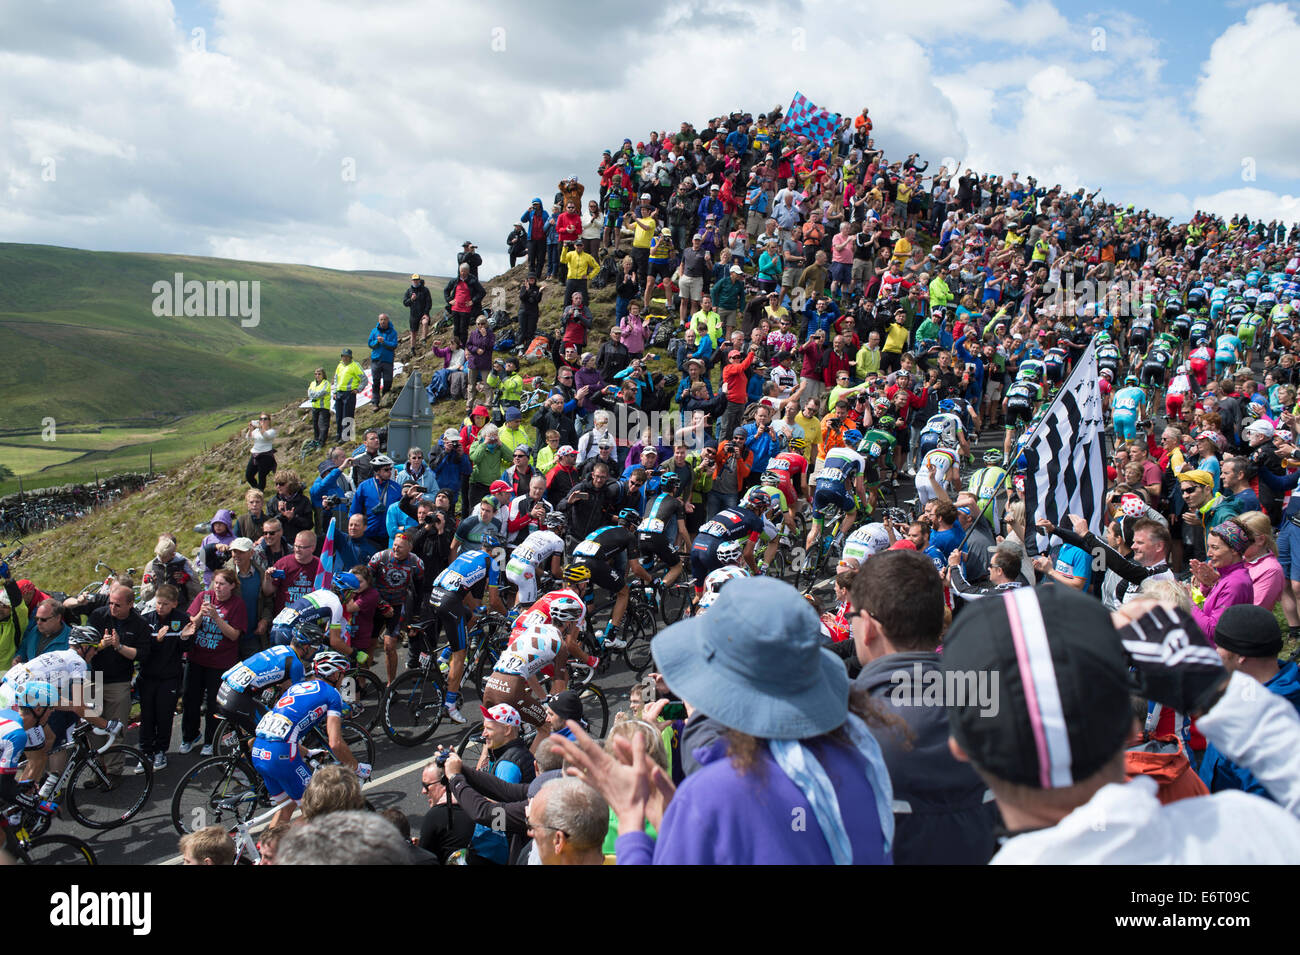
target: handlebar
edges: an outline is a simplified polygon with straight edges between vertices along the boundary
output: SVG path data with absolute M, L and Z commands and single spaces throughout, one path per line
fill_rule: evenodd
M 106 728 L 92 727 L 93 732 L 100 735 L 105 735 L 108 737 L 104 745 L 95 750 L 95 754 L 102 754 L 115 743 L 118 736 L 121 730 L 119 723 L 119 728 L 116 732 L 111 732 Z

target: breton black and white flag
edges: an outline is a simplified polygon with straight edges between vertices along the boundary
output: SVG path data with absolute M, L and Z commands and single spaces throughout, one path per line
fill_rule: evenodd
M 1078 514 L 1085 519 L 1094 533 L 1101 534 L 1105 485 L 1104 423 L 1094 342 L 1088 347 L 1023 450 L 1026 464 L 1024 493 L 1027 525 L 1032 526 L 1037 519 L 1046 517 L 1058 526 L 1069 526 L 1068 514 Z M 1047 537 L 1038 534 L 1040 551 L 1045 551 Z

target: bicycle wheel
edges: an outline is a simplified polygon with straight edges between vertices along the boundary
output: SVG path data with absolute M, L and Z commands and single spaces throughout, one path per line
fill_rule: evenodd
M 357 721 L 348 719 L 343 721 L 342 730 L 343 739 L 357 761 L 369 764 L 373 767 L 375 762 L 375 749 L 374 742 L 367 727 Z
M 483 720 L 479 719 L 471 721 L 469 725 L 459 738 L 455 747 L 455 752 L 459 755 L 466 766 L 485 769 L 487 757 L 488 747 L 483 735 Z
M 381 717 L 381 706 L 385 688 L 383 682 L 369 670 L 359 668 L 346 674 L 340 683 L 339 690 L 347 708 L 346 715 L 348 719 L 360 724 L 368 730 L 373 729 Z
M 144 807 L 153 789 L 153 762 L 133 747 L 115 745 L 101 754 L 92 753 L 74 769 L 66 789 L 67 809 L 76 821 L 91 829 L 111 829 L 132 819 Z M 106 768 L 119 765 L 120 775 L 110 775 Z
M 693 594 L 691 586 L 683 580 L 679 580 L 663 592 L 661 609 L 664 622 L 668 626 L 679 621 L 690 605 Z
M 444 715 L 444 693 L 435 667 L 431 666 L 429 670 L 408 670 L 396 679 L 386 690 L 383 698 L 381 722 L 385 732 L 393 742 L 403 746 L 415 746 L 427 740 L 436 730 Z
M 31 865 L 97 865 L 96 857 L 90 846 L 78 838 L 66 835 L 53 835 L 35 839 L 18 849 L 18 858 L 21 863 Z
M 765 575 L 779 579 L 783 579 L 788 572 L 786 553 L 779 547 L 771 562 L 766 568 Z
M 653 613 L 646 606 L 637 606 L 629 609 L 625 623 L 625 627 L 628 644 L 622 653 L 629 669 L 639 676 L 652 662 L 650 643 L 657 630 Z
M 583 718 L 587 721 L 589 735 L 595 738 L 603 738 L 609 725 L 609 712 L 608 703 L 602 690 L 596 684 L 588 684 L 578 692 L 579 700 L 583 707 Z
M 176 830 L 183 835 L 209 825 L 224 825 L 229 828 L 251 819 L 258 811 L 271 807 L 271 802 L 260 776 L 248 761 L 240 757 L 224 757 L 214 756 L 198 762 L 182 778 L 174 791 L 171 807 L 171 819 Z
M 218 719 L 216 734 L 214 738 L 214 752 L 219 756 L 229 756 L 237 754 L 241 750 L 240 743 L 240 734 L 237 726 L 226 717 Z

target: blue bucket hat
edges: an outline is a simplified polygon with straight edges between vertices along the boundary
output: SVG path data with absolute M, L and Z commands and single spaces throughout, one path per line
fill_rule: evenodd
M 767 577 L 731 580 L 706 615 L 678 622 L 657 635 L 651 649 L 659 671 L 674 693 L 725 726 L 756 737 L 778 740 L 805 739 L 825 734 L 843 725 L 848 717 L 849 681 L 843 660 L 821 647 L 820 622 L 815 612 L 794 587 L 782 581 Z

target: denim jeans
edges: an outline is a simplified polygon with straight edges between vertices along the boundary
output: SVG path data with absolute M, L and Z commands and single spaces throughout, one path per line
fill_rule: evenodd
M 709 519 L 713 518 L 717 513 L 724 509 L 737 506 L 739 502 L 740 493 L 728 493 L 709 490 L 706 501 L 706 512 Z

